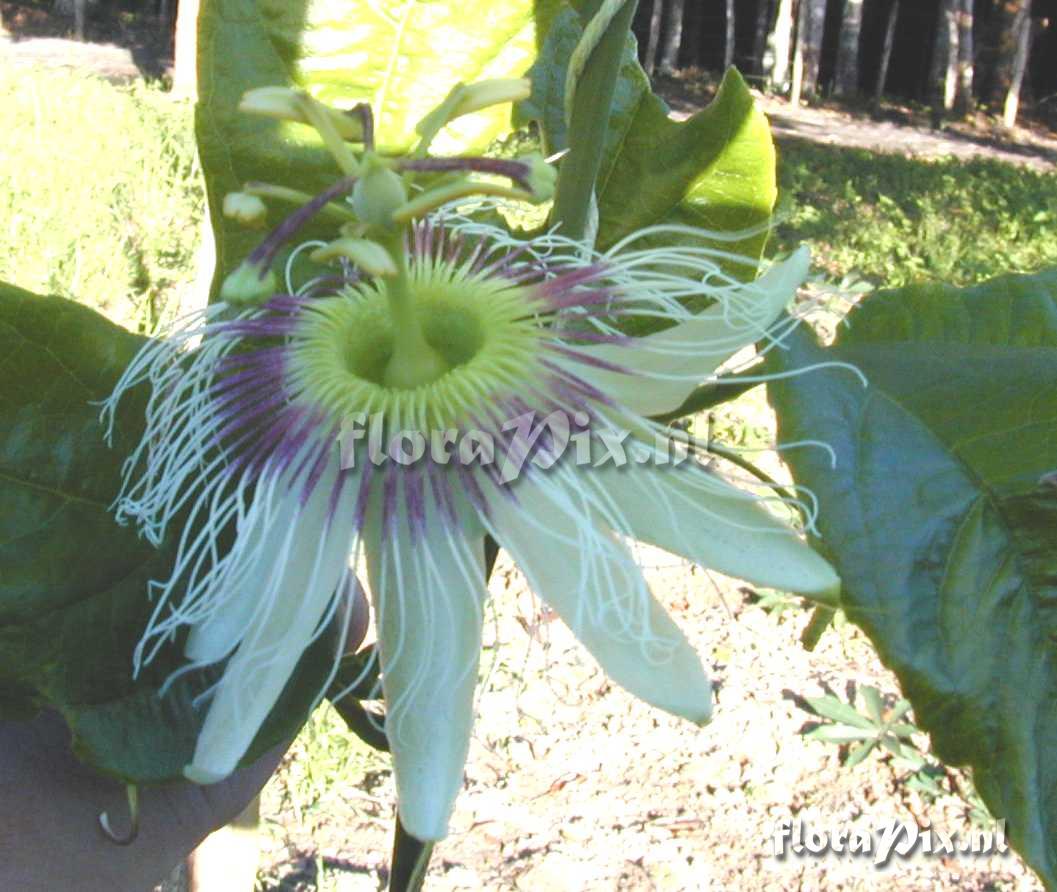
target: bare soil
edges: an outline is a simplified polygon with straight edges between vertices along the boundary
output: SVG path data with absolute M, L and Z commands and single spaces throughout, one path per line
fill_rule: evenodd
M 91 72 L 112 82 L 128 82 L 138 78 L 157 79 L 171 74 L 171 24 L 149 16 L 101 16 L 93 6 L 88 7 L 84 42 L 73 37 L 73 22 L 49 9 L 10 2 L 0 2 L 0 55 L 21 64 L 69 68 Z
M 1050 121 L 1037 110 L 1025 109 L 1015 128 L 1009 129 L 982 112 L 963 120 L 935 121 L 928 107 L 911 105 L 888 99 L 877 109 L 861 103 L 803 102 L 795 108 L 784 98 L 758 93 L 757 99 L 770 121 L 776 140 L 779 144 L 801 141 L 903 155 L 916 158 L 954 157 L 959 158 L 987 158 L 1046 171 L 1057 170 L 1057 135 Z M 715 93 L 715 79 L 689 74 L 684 76 L 657 79 L 656 89 L 668 101 L 676 117 L 688 117 L 709 101 Z

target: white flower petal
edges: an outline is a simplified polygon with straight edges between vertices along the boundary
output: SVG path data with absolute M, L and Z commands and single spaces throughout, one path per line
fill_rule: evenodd
M 239 645 L 225 668 L 197 741 L 193 761 L 185 769 L 185 777 L 200 784 L 217 782 L 232 774 L 277 700 L 332 601 L 338 583 L 347 570 L 349 550 L 354 531 L 356 486 L 348 485 L 332 516 L 330 510 L 333 489 L 338 475 L 338 453 L 335 448 L 333 460 L 303 506 L 295 493 L 282 499 L 282 512 L 274 518 L 274 525 L 282 531 L 278 547 L 266 554 L 255 554 L 255 576 L 251 583 L 259 597 Z M 238 549 L 245 545 L 237 540 L 230 557 L 238 558 Z
M 220 575 L 216 583 L 216 588 L 224 599 L 205 620 L 192 626 L 183 653 L 189 660 L 203 664 L 219 661 L 228 655 L 240 641 L 260 601 L 260 572 L 258 567 L 240 567 L 239 579 L 231 580 L 231 574 Z M 254 561 L 254 555 L 260 556 L 256 559 L 266 563 L 276 555 L 289 531 L 289 523 L 275 523 L 275 516 L 265 510 L 258 510 L 251 514 L 242 528 L 238 530 L 238 547 L 241 566 Z M 289 490 L 281 495 L 276 514 L 285 520 L 297 515 L 299 509 L 297 492 Z M 282 484 L 289 486 L 290 480 L 284 480 Z
M 644 465 L 594 468 L 583 470 L 596 491 L 604 522 L 617 531 L 685 557 L 701 565 L 757 584 L 828 600 L 836 598 L 841 582 L 830 565 L 788 526 L 760 505 L 758 498 L 731 485 L 695 465 L 667 466 Z
M 515 487 L 517 504 L 500 493 L 489 500 L 490 517 L 486 521 L 494 537 L 511 555 L 527 577 L 531 586 L 561 617 L 599 663 L 608 676 L 636 696 L 657 707 L 697 723 L 707 722 L 711 712 L 711 686 L 695 651 L 661 605 L 651 595 L 639 569 L 625 547 L 592 521 L 587 506 L 576 504 L 576 496 L 563 491 L 576 470 L 557 467 L 540 479 L 522 478 Z
M 462 511 L 458 523 L 442 515 L 433 498 L 427 498 L 421 537 L 413 541 L 407 529 L 407 512 L 399 511 L 395 530 L 384 534 L 379 528 L 377 505 L 370 513 L 365 539 L 370 587 L 376 612 L 383 684 L 387 708 L 386 731 L 393 758 L 401 823 L 411 835 L 426 842 L 446 837 L 449 819 L 462 783 L 473 720 L 474 692 L 477 684 L 485 594 L 483 530 Z
M 748 308 L 717 304 L 672 327 L 637 339 L 630 345 L 605 344 L 577 347 L 575 352 L 626 369 L 631 373 L 617 372 L 568 359 L 562 361 L 563 366 L 634 412 L 647 417 L 671 411 L 679 407 L 692 391 L 742 348 L 759 340 L 787 306 L 806 277 L 810 263 L 810 252 L 803 246 L 787 260 L 774 266 L 745 290 L 755 299 Z

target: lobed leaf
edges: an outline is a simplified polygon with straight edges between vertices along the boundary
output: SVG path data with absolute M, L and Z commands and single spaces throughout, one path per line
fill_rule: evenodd
M 795 449 L 786 454 L 797 482 L 811 488 L 820 499 L 820 530 L 844 583 L 841 606 L 870 636 L 885 663 L 895 672 L 938 756 L 948 763 L 972 766 L 975 785 L 995 817 L 1007 818 L 1011 842 L 1051 888 L 1057 886 L 1057 720 L 1057 488 L 1052 481 L 1057 462 L 1057 270 L 1030 276 L 1005 276 L 969 289 L 927 285 L 873 294 L 850 314 L 834 345 L 824 349 L 809 332 L 797 331 L 771 359 L 777 372 L 834 360 L 855 365 L 870 379 L 868 388 L 844 368 L 817 370 L 768 385 L 778 417 L 780 443 L 809 438 L 825 440 L 836 452 L 836 469 L 822 452 Z
M 658 224 L 673 224 L 731 233 L 767 224 L 777 197 L 775 150 L 768 124 L 738 72 L 729 70 L 711 104 L 685 121 L 674 121 L 665 102 L 652 92 L 648 78 L 637 62 L 635 40 L 630 35 L 616 91 L 597 187 L 599 218 L 598 247 L 605 249 L 639 229 Z M 532 71 L 533 96 L 521 109 L 522 116 L 539 121 L 548 153 L 567 148 L 564 116 L 565 82 L 569 59 L 583 31 L 579 15 L 566 3 L 548 32 L 540 57 Z M 767 238 L 766 230 L 722 245 L 725 249 L 759 259 Z

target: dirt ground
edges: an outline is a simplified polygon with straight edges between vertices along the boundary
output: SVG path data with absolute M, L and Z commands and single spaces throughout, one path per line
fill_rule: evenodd
M 426 888 L 432 891 L 491 889 L 549 892 L 600 890 L 893 890 L 1022 891 L 1042 889 L 1016 856 L 897 858 L 883 871 L 868 860 L 833 855 L 773 858 L 772 841 L 778 820 L 798 816 L 810 827 L 876 829 L 892 818 L 951 833 L 970 831 L 969 806 L 958 794 L 966 779 L 952 771 L 941 782 L 948 794 L 930 804 L 908 786 L 906 773 L 887 755 L 874 754 L 853 769 L 842 766 L 845 750 L 803 736 L 817 721 L 802 700 L 831 691 L 847 701 L 861 685 L 875 685 L 894 703 L 898 688 L 862 635 L 850 626 L 829 630 L 814 653 L 807 653 L 798 641 L 809 615 L 801 606 L 768 613 L 751 587 L 705 573 L 657 551 L 642 551 L 653 588 L 697 647 L 716 683 L 715 718 L 701 730 L 647 707 L 607 681 L 569 632 L 534 600 L 518 570 L 501 560 L 491 586 L 495 616 L 489 627 L 476 730 L 450 837 L 436 848 Z M 393 812 L 392 779 L 383 759 L 347 742 L 323 769 L 304 758 L 321 744 L 304 734 L 264 792 L 260 890 L 376 890 L 385 882 Z M 1057 140 L 1043 132 L 1022 131 L 1013 140 L 978 129 L 937 131 L 898 119 L 879 122 L 832 109 L 793 109 L 778 100 L 764 100 L 779 141 L 789 137 L 919 155 L 984 155 L 1052 170 L 1057 159 Z M 57 36 L 47 22 L 23 20 L 18 34 L 0 35 L 0 52 L 30 65 L 72 65 L 120 80 L 151 71 L 142 54 L 143 40 L 128 46 L 77 43 Z M 770 423 L 760 395 L 750 395 L 744 408 L 758 425 Z M 694 101 L 672 91 L 676 112 L 691 112 Z M 11 30 L 21 7 L 3 3 L 4 20 Z M 153 70 L 165 69 L 154 48 Z
M 757 100 L 769 119 L 776 142 L 803 141 L 925 158 L 948 156 L 959 158 L 988 158 L 1044 171 L 1057 171 L 1057 134 L 1048 123 L 1026 111 L 1011 131 L 981 112 L 967 120 L 945 121 L 935 128 L 928 108 L 910 105 L 887 99 L 878 110 L 834 103 L 802 103 L 795 109 L 785 98 L 757 93 Z M 684 77 L 660 79 L 655 87 L 669 103 L 676 118 L 687 117 L 709 101 L 714 90 L 714 79 Z
M 103 78 L 117 82 L 125 82 L 141 77 L 154 79 L 161 78 L 171 71 L 170 27 L 168 23 L 146 17 L 102 18 L 90 4 L 86 20 L 85 41 L 73 40 L 73 22 L 48 10 L 0 0 L 0 56 L 22 63 L 91 71 Z

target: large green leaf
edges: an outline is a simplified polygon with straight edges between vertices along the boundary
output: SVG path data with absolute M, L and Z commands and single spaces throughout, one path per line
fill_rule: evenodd
M 843 606 L 872 639 L 885 663 L 894 669 L 938 755 L 950 763 L 971 765 L 976 785 L 994 814 L 1007 819 L 1011 841 L 1051 888 L 1057 887 L 1057 568 L 1057 316 L 1057 270 L 1034 276 L 1007 276 L 964 291 L 936 285 L 876 293 L 850 315 L 834 346 L 822 349 L 808 333 L 796 332 L 787 351 L 775 351 L 777 370 L 786 371 L 825 361 L 851 362 L 868 377 L 868 388 L 844 368 L 817 370 L 768 385 L 778 414 L 780 442 L 821 438 L 835 449 L 836 467 L 822 451 L 795 449 L 786 454 L 798 482 L 811 488 L 820 499 L 820 530 L 844 581 Z
M 674 223 L 727 233 L 753 227 L 768 221 L 777 196 L 775 152 L 767 120 L 757 108 L 741 76 L 731 69 L 710 105 L 682 123 L 671 118 L 666 104 L 655 94 L 637 61 L 634 37 L 629 38 L 617 87 L 596 190 L 599 204 L 598 246 L 604 249 L 637 230 L 659 223 Z M 548 152 L 567 148 L 564 115 L 565 81 L 569 59 L 583 31 L 579 14 L 567 5 L 556 17 L 532 74 L 533 94 L 521 113 L 540 122 Z M 725 246 L 748 256 L 760 257 L 766 240 L 765 232 Z
M 192 701 L 213 680 L 208 673 L 196 673 L 160 699 L 159 685 L 183 661 L 176 646 L 165 650 L 135 681 L 132 677 L 132 652 L 146 625 L 152 607 L 147 596 L 149 580 L 168 577 L 173 557 L 171 548 L 156 550 L 113 521 L 108 508 L 118 490 L 122 458 L 142 433 L 142 395 L 128 399 L 117 421 L 114 449 L 106 448 L 95 402 L 107 396 L 142 341 L 82 305 L 56 297 L 42 297 L 0 283 L 0 353 L 3 376 L 0 388 L 0 719 L 26 718 L 45 703 L 61 710 L 74 730 L 76 749 L 91 765 L 131 781 L 163 780 L 181 775 L 205 711 L 193 708 Z M 333 663 L 334 636 L 326 636 L 308 653 L 254 746 L 252 755 L 293 734 L 304 720 Z
M 496 77 L 520 77 L 529 69 L 556 4 L 555 0 L 512 0 L 500 4 L 481 0 L 381 0 L 362 4 L 341 0 L 204 0 L 199 22 L 200 101 L 197 117 L 197 133 L 217 242 L 220 272 L 231 271 L 253 247 L 257 238 L 219 215 L 223 195 L 250 180 L 263 180 L 316 192 L 336 178 L 338 171 L 309 128 L 239 114 L 236 107 L 245 90 L 268 85 L 295 85 L 324 101 L 346 108 L 368 101 L 376 113 L 380 146 L 392 150 L 410 146 L 416 123 L 441 100 L 456 83 Z M 481 150 L 509 129 L 509 107 L 500 107 L 453 121 L 434 144 L 439 154 Z
M 93 684 L 88 676 L 72 671 L 67 682 L 59 678 L 61 641 L 66 637 L 65 622 L 94 599 L 123 598 L 135 589 L 137 600 L 145 602 L 146 581 L 163 568 L 157 552 L 114 523 L 107 509 L 118 489 L 121 455 L 131 441 L 124 433 L 135 426 L 136 403 L 130 402 L 119 420 L 117 449 L 106 448 L 98 421 L 98 409 L 89 402 L 104 397 L 142 341 L 75 302 L 37 296 L 5 285 L 0 292 L 0 355 L 5 356 L 0 403 L 0 635 L 4 656 L 0 663 L 0 683 L 18 681 L 63 697 L 66 688 Z M 108 659 L 114 648 L 109 636 L 121 634 L 111 623 L 98 624 L 101 658 Z

